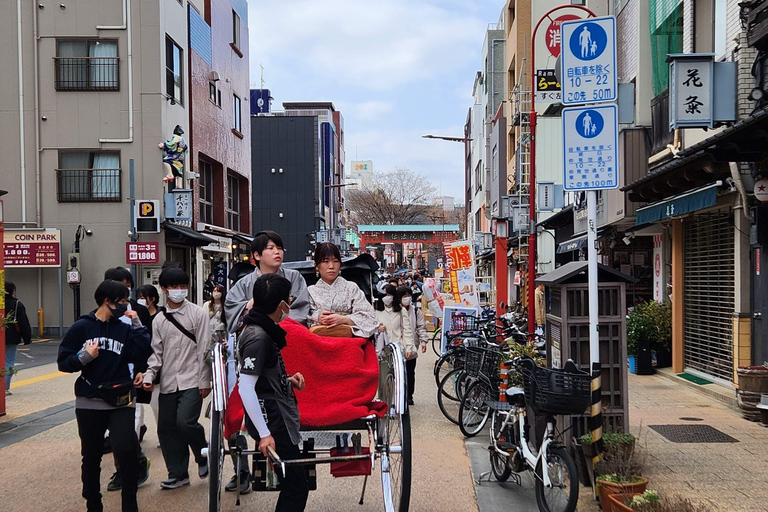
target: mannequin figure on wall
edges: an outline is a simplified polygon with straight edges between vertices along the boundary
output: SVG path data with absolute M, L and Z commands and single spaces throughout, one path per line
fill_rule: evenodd
M 163 150 L 163 166 L 166 174 L 162 181 L 166 183 L 175 180 L 175 188 L 183 188 L 183 175 L 184 161 L 188 146 L 185 140 L 182 136 L 184 132 L 180 125 L 176 125 L 173 132 L 173 137 L 169 140 L 163 143 L 158 144 L 158 147 Z

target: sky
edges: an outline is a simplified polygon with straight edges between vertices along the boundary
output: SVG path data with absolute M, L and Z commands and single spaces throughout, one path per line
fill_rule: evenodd
M 249 0 L 250 71 L 252 87 L 258 87 L 263 64 L 265 86 L 274 96 L 273 109 L 281 110 L 284 101 L 331 101 L 344 117 L 346 169 L 352 160 L 372 160 L 375 171 L 390 171 L 401 166 L 419 172 L 432 182 L 440 195 L 455 196 L 457 204 L 463 203 L 463 168 L 464 152 L 462 143 L 423 139 L 421 135 L 430 134 L 460 137 L 472 99 L 472 87 L 475 75 L 482 65 L 482 44 L 487 25 L 498 21 L 503 5 L 501 0 Z

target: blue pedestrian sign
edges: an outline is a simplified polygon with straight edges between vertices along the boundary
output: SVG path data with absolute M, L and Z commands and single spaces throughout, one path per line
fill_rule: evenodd
M 567 108 L 562 111 L 564 171 L 564 189 L 570 191 L 614 189 L 619 187 L 617 154 L 618 144 L 618 107 L 614 104 Z
M 564 22 L 561 24 L 562 64 L 561 76 L 562 100 L 563 105 L 572 105 L 615 101 L 617 97 L 616 44 L 616 32 L 615 17 L 592 18 Z

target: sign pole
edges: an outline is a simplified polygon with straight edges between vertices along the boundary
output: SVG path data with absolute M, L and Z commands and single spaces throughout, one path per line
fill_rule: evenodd
M 5 361 L 5 328 L 3 326 L 5 322 L 5 274 L 4 265 L 5 261 L 4 252 L 3 202 L 0 199 L 0 368 L 5 369 L 6 362 Z M 0 393 L 0 416 L 6 415 L 6 402 L 5 393 Z M 5 391 L 5 374 L 3 374 L 3 388 Z
M 588 422 L 596 454 L 593 460 L 593 466 L 600 460 L 603 449 L 602 432 L 601 387 L 601 375 L 599 343 L 599 335 L 598 286 L 597 221 L 597 194 L 595 190 L 587 190 L 588 232 L 588 296 L 589 326 L 590 365 L 592 378 L 591 385 L 591 404 L 589 422 Z

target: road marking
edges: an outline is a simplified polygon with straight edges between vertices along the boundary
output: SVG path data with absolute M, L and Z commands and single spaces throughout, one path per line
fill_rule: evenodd
M 22 355 L 30 359 L 33 359 L 34 361 L 35 358 L 24 352 L 20 352 L 21 354 Z
M 53 373 L 47 374 L 32 378 L 15 381 L 11 383 L 11 389 L 19 388 L 20 387 L 37 383 L 49 380 L 63 376 L 68 374 L 63 372 L 55 372 Z

